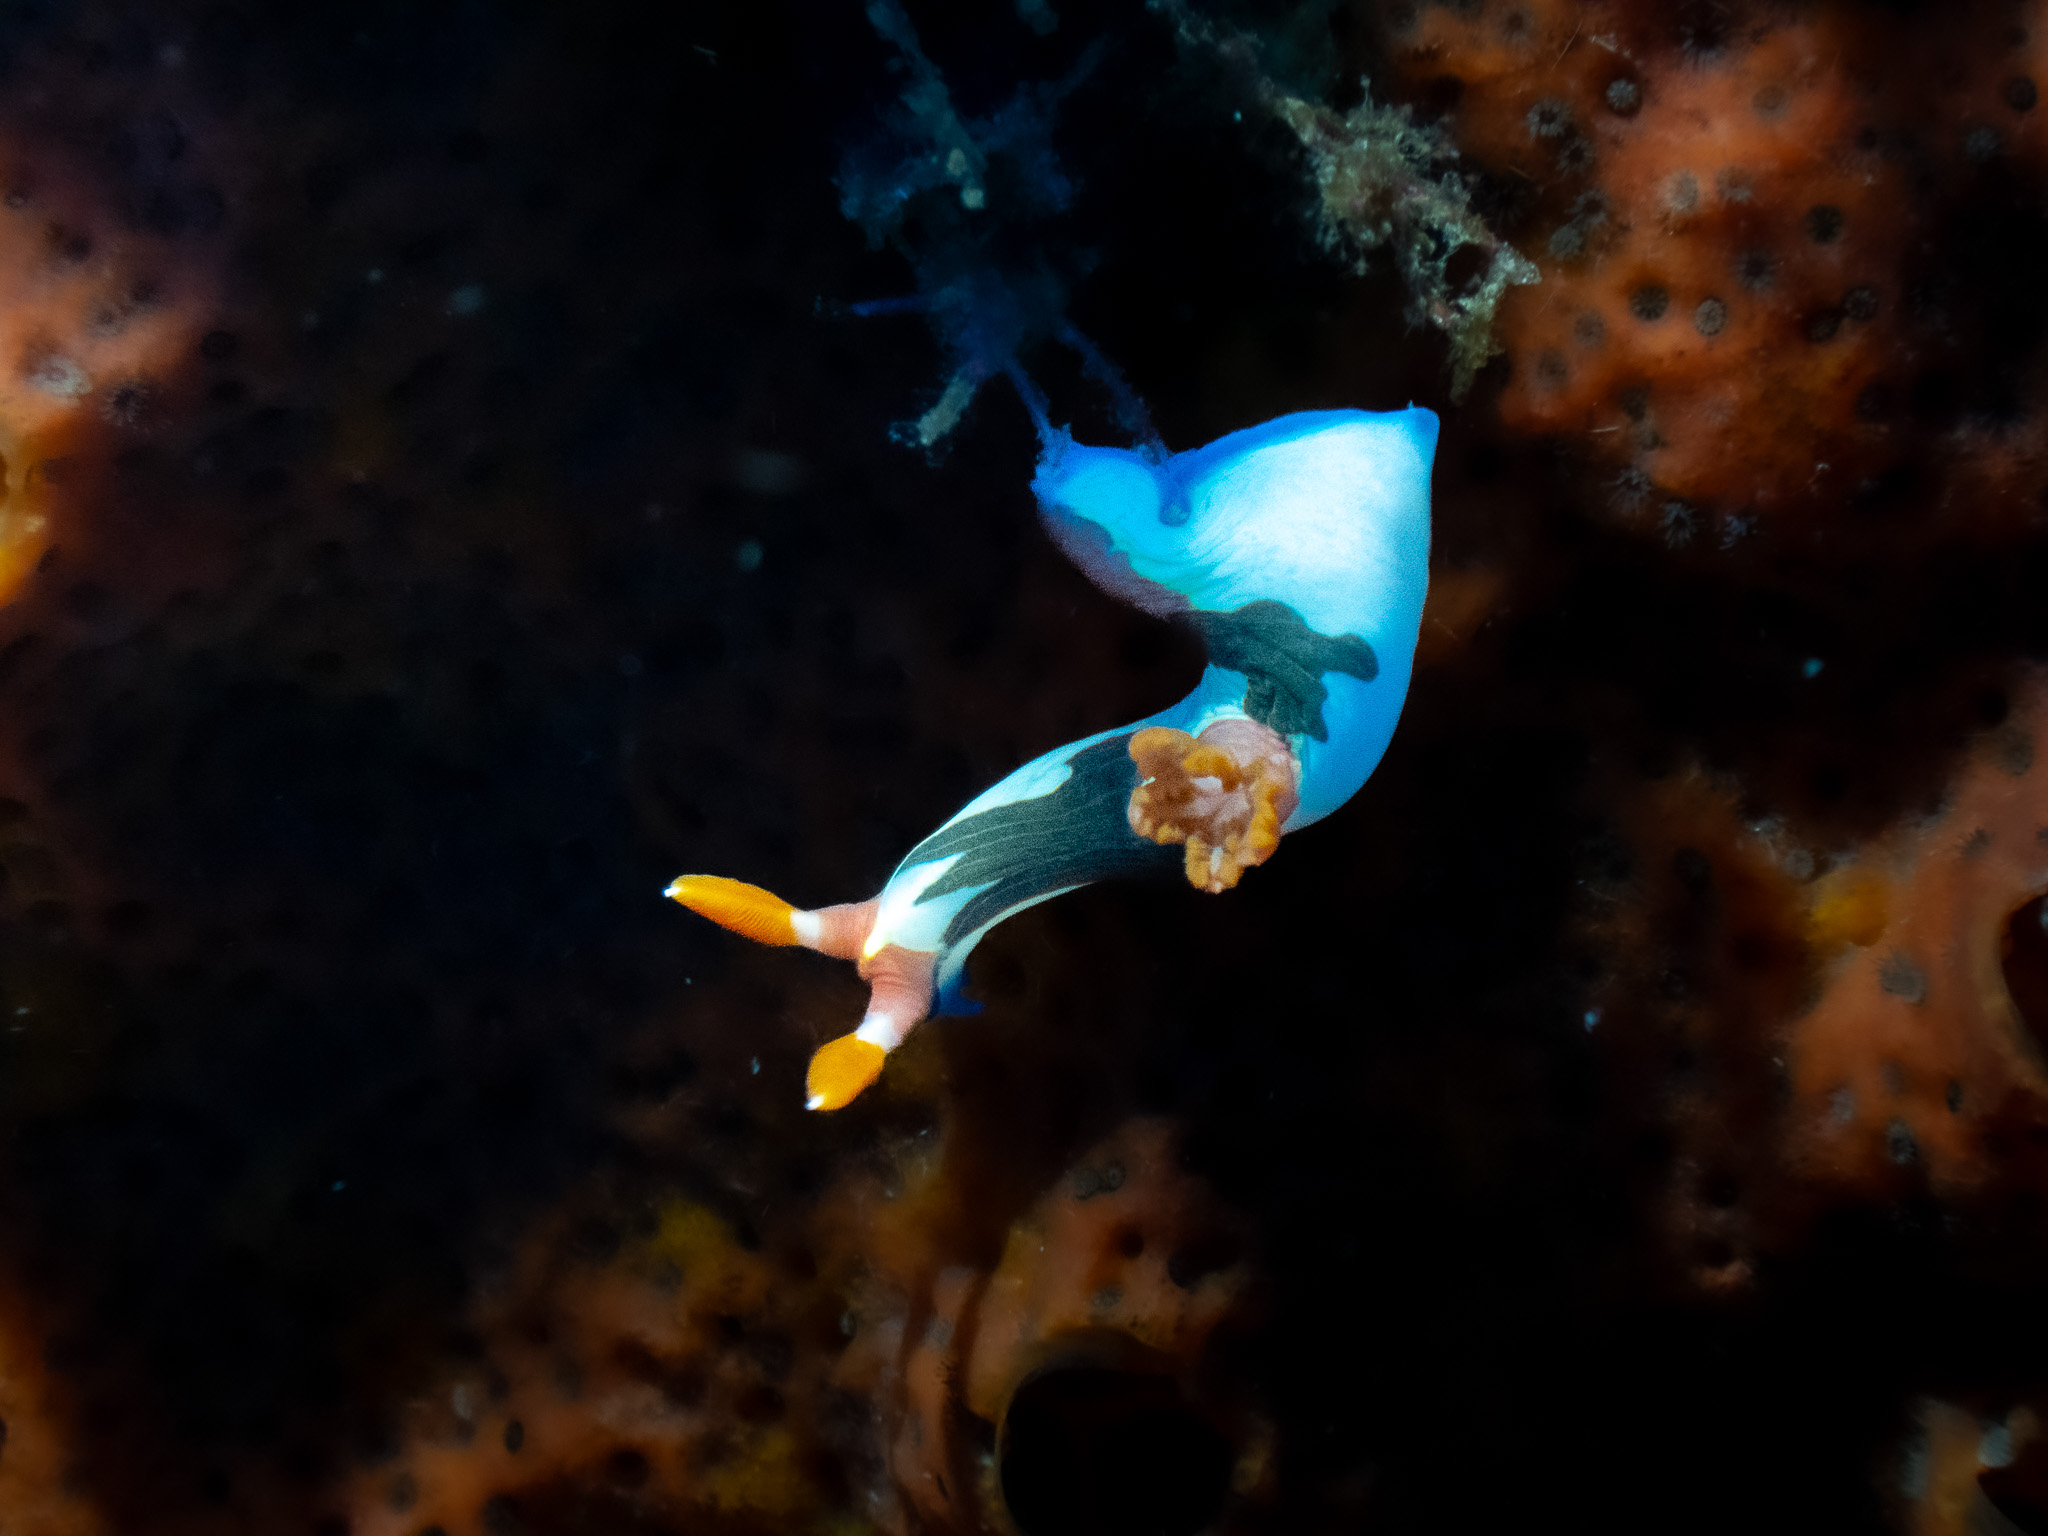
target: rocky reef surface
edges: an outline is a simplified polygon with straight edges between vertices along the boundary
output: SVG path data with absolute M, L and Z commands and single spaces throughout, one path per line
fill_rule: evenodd
M 0 14 L 0 1455 L 0 1530 L 15 1536 L 1112 1533 L 1809 1529 L 1944 1533 L 2048 1530 L 2048 1045 L 2048 5 L 1501 0 L 1253 5 L 611 4 L 413 0 L 301 6 L 36 0 Z M 915 839 L 1019 762 L 1184 693 L 1198 644 L 1091 588 L 1034 521 L 1031 424 L 991 380 L 1015 360 L 1086 438 L 1192 445 L 1295 409 L 1426 405 L 1441 414 L 1432 592 L 1404 723 L 1364 792 L 1221 896 L 1173 884 L 1093 887 L 1005 923 L 969 969 L 984 1014 L 929 1025 L 846 1112 L 803 1111 L 804 1061 L 859 1014 L 861 984 L 820 956 L 749 948 L 660 899 L 678 869 L 732 869 L 806 904 L 876 888 Z

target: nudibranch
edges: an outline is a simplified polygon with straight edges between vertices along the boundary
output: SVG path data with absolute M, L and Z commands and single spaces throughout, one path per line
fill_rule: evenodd
M 1180 869 L 1195 888 L 1219 893 L 1273 854 L 1282 836 L 1328 816 L 1359 790 L 1386 750 L 1405 699 L 1427 586 L 1430 475 L 1439 423 L 1426 408 L 1382 413 L 1339 410 L 1291 414 L 1180 454 L 1081 446 L 1036 410 L 1043 448 L 1032 487 L 1048 533 L 1099 587 L 1145 611 L 1193 625 L 1209 658 L 1196 689 L 1160 714 L 1064 745 L 1016 769 L 910 850 L 876 898 L 805 912 L 760 888 L 716 876 L 684 875 L 665 894 L 746 937 L 856 961 L 872 995 L 857 1029 L 818 1048 L 807 1074 L 809 1108 L 840 1109 L 876 1079 L 888 1054 L 931 1012 L 972 1012 L 959 993 L 966 957 L 991 927 L 1025 908 L 1094 881 Z

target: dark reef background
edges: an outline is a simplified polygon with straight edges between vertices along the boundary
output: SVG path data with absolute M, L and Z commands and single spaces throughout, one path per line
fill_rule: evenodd
M 1070 277 L 1067 314 L 1117 362 L 1176 449 L 1296 408 L 1424 404 L 1441 412 L 1435 600 L 1402 732 L 1365 793 L 1222 898 L 1171 887 L 1089 889 L 1005 924 L 971 968 L 986 1015 L 933 1025 L 854 1109 L 804 1115 L 803 1062 L 858 1011 L 859 983 L 817 956 L 751 949 L 659 899 L 680 870 L 741 875 L 808 905 L 864 897 L 919 837 L 1019 761 L 1178 697 L 1200 665 L 1195 642 L 1096 593 L 1036 528 L 1030 423 L 998 381 L 931 456 L 897 443 L 951 366 L 918 318 L 851 318 L 846 305 L 910 292 L 912 269 L 841 215 L 835 177 L 902 86 L 857 4 L 202 3 L 17 3 L 0 20 L 0 293 L 0 428 L 47 368 L 46 268 L 124 292 L 166 339 L 128 384 L 85 392 L 48 445 L 8 426 L 8 490 L 48 497 L 47 543 L 0 622 L 0 1529 L 55 1532 L 914 1532 L 1623 1530 L 2048 1530 L 2048 1468 L 2028 1461 L 2048 1391 L 2048 1091 L 2024 1005 L 2048 1000 L 2032 827 L 2048 824 L 2031 664 L 2048 644 L 2046 477 L 1959 482 L 1958 461 L 2039 464 L 2048 174 L 2015 127 L 2039 7 L 1874 5 L 1236 7 L 1270 86 L 1352 109 L 1361 74 L 1468 155 L 1472 206 L 1546 270 L 1503 311 L 1500 355 L 1463 402 L 1394 265 L 1329 249 L 1309 159 L 1245 74 L 1136 4 L 905 5 L 966 116 L 1102 52 L 1051 120 L 1075 200 L 1030 231 Z M 1873 64 L 1849 94 L 1904 169 L 1882 276 L 1884 319 L 1838 414 L 1860 481 L 1814 492 L 1798 432 L 1837 430 L 1796 379 L 1769 431 L 1667 494 L 1646 421 L 1695 362 L 1643 353 L 1583 388 L 1631 432 L 1626 459 L 1551 416 L 1545 301 L 1597 257 L 1553 231 L 1628 223 L 1627 134 L 1704 79 L 1768 124 L 1747 68 L 1801 29 L 1834 29 L 1903 76 L 1937 30 L 1955 129 Z M 1946 973 L 1895 927 L 1925 829 L 2019 848 L 1970 930 L 2021 1004 L 2000 1047 L 1944 1067 Z M 1605 35 L 1647 104 L 1600 119 L 1554 185 L 1511 161 L 1557 140 L 1552 72 Z M 1022 359 L 1084 440 L 1121 430 L 1073 360 L 1045 347 Z M 1865 962 L 1885 1007 L 1922 1007 L 1925 1062 L 1828 990 Z M 1801 1066 L 1806 1018 L 1868 1045 L 1869 1071 Z M 1784 163 L 1785 294 L 1811 200 Z M 1951 825 L 1990 763 L 2006 821 Z M 1647 281 L 1614 254 L 1612 329 Z M 1803 309 L 1772 356 L 1837 337 Z M 1063 1234 L 1037 1270 L 1012 1230 Z

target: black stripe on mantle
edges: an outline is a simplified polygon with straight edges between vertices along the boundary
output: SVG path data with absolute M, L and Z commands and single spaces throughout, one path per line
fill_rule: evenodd
M 920 843 L 902 862 L 905 868 L 959 854 L 958 861 L 918 896 L 919 903 L 984 884 L 949 922 L 941 941 L 949 947 L 1014 908 L 1064 888 L 1109 879 L 1172 874 L 1184 865 L 1182 847 L 1157 845 L 1130 830 L 1127 807 L 1140 778 L 1128 747 L 1133 732 L 1122 732 L 1083 748 L 1066 761 L 1071 775 L 1054 791 L 992 808 L 949 824 Z

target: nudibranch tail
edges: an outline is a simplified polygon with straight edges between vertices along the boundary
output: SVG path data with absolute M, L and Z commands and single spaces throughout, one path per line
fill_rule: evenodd
M 1234 887 L 1245 869 L 1265 862 L 1278 847 L 1283 824 L 1297 804 L 1298 765 L 1284 737 L 1252 720 L 1230 719 L 1211 725 L 1199 738 L 1171 727 L 1150 727 L 1134 733 L 1127 749 L 1142 778 L 1129 800 L 1128 821 L 1133 832 L 1163 846 L 1184 845 L 1186 877 L 1194 888 L 1214 893 Z

